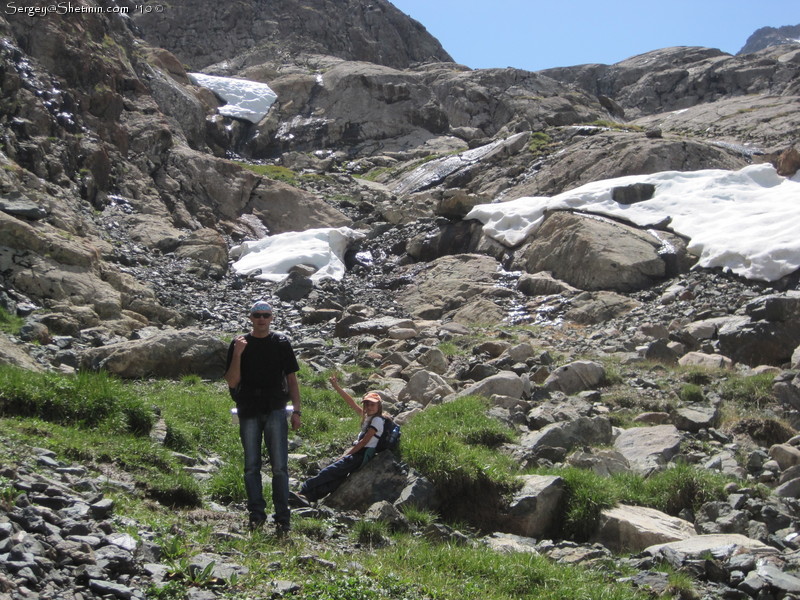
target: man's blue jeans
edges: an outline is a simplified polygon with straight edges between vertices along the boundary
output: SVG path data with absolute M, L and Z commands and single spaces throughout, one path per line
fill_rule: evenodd
M 283 408 L 253 417 L 240 417 L 240 437 L 244 452 L 244 480 L 248 501 L 247 505 L 250 521 L 266 521 L 266 505 L 263 495 L 263 487 L 261 474 L 262 460 L 262 438 L 265 443 L 269 454 L 272 476 L 272 497 L 275 513 L 274 517 L 276 524 L 288 527 L 290 520 L 290 512 L 288 503 L 289 489 L 288 460 L 288 428 L 286 412 Z

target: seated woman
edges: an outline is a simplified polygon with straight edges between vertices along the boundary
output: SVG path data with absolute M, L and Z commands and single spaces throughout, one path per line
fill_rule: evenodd
M 337 489 L 346 479 L 350 473 L 355 472 L 373 456 L 384 427 L 384 420 L 382 416 L 382 403 L 380 395 L 375 392 L 370 392 L 364 395 L 361 401 L 363 408 L 341 387 L 335 374 L 330 379 L 333 388 L 362 418 L 360 433 L 351 447 L 336 461 L 323 469 L 320 473 L 303 484 L 298 495 L 302 501 L 313 502 L 318 500 Z

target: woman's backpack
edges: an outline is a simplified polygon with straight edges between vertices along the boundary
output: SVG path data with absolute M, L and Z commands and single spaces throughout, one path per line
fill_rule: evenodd
M 401 434 L 400 426 L 394 422 L 392 418 L 384 415 L 380 415 L 384 420 L 383 432 L 379 438 L 375 451 L 380 452 L 384 450 L 395 450 L 399 445 Z

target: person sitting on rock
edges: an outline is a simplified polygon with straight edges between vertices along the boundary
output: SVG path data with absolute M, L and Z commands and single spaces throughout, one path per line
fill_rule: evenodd
M 320 473 L 304 482 L 297 497 L 303 503 L 315 502 L 334 491 L 346 480 L 349 475 L 357 470 L 372 458 L 376 451 L 377 445 L 384 428 L 384 419 L 382 415 L 382 403 L 381 396 L 376 392 L 369 392 L 362 397 L 361 406 L 343 389 L 339 383 L 338 378 L 334 375 L 330 379 L 333 388 L 362 418 L 360 433 L 351 447 L 336 461 L 323 469 Z

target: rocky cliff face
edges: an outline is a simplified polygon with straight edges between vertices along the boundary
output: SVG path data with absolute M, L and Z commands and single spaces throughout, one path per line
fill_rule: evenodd
M 508 265 L 527 262 L 482 238 L 475 224 L 458 221 L 475 203 L 534 194 L 554 194 L 592 180 L 667 170 L 736 169 L 755 161 L 774 160 L 788 174 L 798 167 L 790 150 L 798 130 L 800 46 L 788 44 L 737 57 L 702 48 L 665 48 L 612 65 L 587 65 L 532 73 L 514 69 L 471 70 L 453 63 L 423 28 L 383 1 L 339 3 L 283 1 L 274 3 L 241 2 L 221 8 L 213 3 L 172 3 L 161 13 L 8 15 L 2 20 L 2 223 L 4 239 L 0 258 L 8 306 L 48 307 L 52 331 L 78 332 L 98 325 L 123 338 L 149 324 L 184 326 L 197 319 L 183 306 L 187 298 L 171 284 L 177 279 L 226 281 L 230 243 L 264 234 L 354 223 L 366 229 L 404 227 L 406 236 L 377 251 L 389 265 L 431 260 L 457 252 L 484 251 Z M 215 114 L 220 101 L 209 90 L 192 85 L 178 56 L 196 68 L 268 82 L 280 98 L 267 117 L 255 125 Z M 288 185 L 228 158 L 235 155 L 317 177 L 293 177 Z
M 179 0 L 171 3 L 165 12 L 140 12 L 134 17 L 145 39 L 154 45 L 172 50 L 178 58 L 195 70 L 200 70 L 212 64 L 223 62 L 236 64 L 240 68 L 270 59 L 280 62 L 312 54 L 322 54 L 353 61 L 364 61 L 396 68 L 406 68 L 414 63 L 452 60 L 436 39 L 429 34 L 422 25 L 402 13 L 386 0 L 363 1 L 359 0 L 280 0 L 265 2 L 255 0 L 225 4 Z M 155 1 L 144 5 L 156 6 Z

